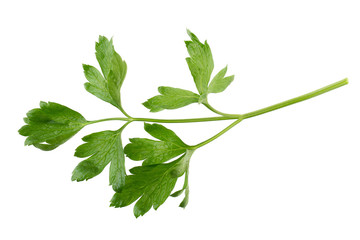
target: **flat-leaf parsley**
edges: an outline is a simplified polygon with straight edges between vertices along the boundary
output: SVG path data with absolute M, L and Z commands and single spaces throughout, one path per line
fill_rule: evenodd
M 115 192 L 110 205 L 114 207 L 124 207 L 136 202 L 134 206 L 134 215 L 138 217 L 143 215 L 153 207 L 155 210 L 163 204 L 169 196 L 178 197 L 184 193 L 184 198 L 179 206 L 185 208 L 189 200 L 189 166 L 190 158 L 197 149 L 213 141 L 245 119 L 260 115 L 283 107 L 309 99 L 347 84 L 348 80 L 344 79 L 314 91 L 277 104 L 244 114 L 229 114 L 221 112 L 210 105 L 208 101 L 208 94 L 223 92 L 231 83 L 234 79 L 234 75 L 226 76 L 228 67 L 226 66 L 213 76 L 214 62 L 210 47 L 206 41 L 202 43 L 197 36 L 188 30 L 187 32 L 191 40 L 185 42 L 189 56 L 186 60 L 198 93 L 183 89 L 164 86 L 157 88 L 160 94 L 145 101 L 143 105 L 152 112 L 181 108 L 193 103 L 200 103 L 219 116 L 214 117 L 179 119 L 160 119 L 132 117 L 122 108 L 120 91 L 127 72 L 127 64 L 115 50 L 112 39 L 101 36 L 95 46 L 97 59 L 100 69 L 84 64 L 83 68 L 86 79 L 85 88 L 88 92 L 119 109 L 125 117 L 109 118 L 91 121 L 87 120 L 79 113 L 69 108 L 54 102 L 40 102 L 40 108 L 36 108 L 29 111 L 24 119 L 25 125 L 18 131 L 21 135 L 26 136 L 25 145 L 32 145 L 42 150 L 52 150 L 63 144 L 87 125 L 105 121 L 117 120 L 126 122 L 119 130 L 112 131 L 108 130 L 89 134 L 82 139 L 85 143 L 76 148 L 75 156 L 84 159 L 77 165 L 72 174 L 72 181 L 81 181 L 90 179 L 101 173 L 109 163 L 109 182 Z M 185 123 L 214 121 L 233 120 L 231 124 L 215 135 L 195 145 L 189 145 L 185 143 L 171 130 L 158 123 Z M 127 125 L 135 121 L 144 122 L 144 129 L 155 139 L 141 138 L 131 138 L 130 143 L 123 147 L 121 136 Z M 130 169 L 130 175 L 126 175 L 125 156 L 134 161 L 142 161 L 142 165 Z M 177 181 L 181 176 L 185 176 L 182 188 L 174 192 L 174 188 Z

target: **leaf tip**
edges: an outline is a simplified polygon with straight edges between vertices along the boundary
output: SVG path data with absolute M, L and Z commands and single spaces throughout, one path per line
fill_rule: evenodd
M 42 108 L 46 107 L 49 103 L 47 103 L 44 101 L 40 101 L 39 105 L 41 109 Z
M 166 87 L 162 86 L 159 86 L 158 89 L 157 89 L 160 94 L 164 94 L 163 93 Z
M 73 172 L 71 177 L 71 181 L 76 181 L 77 182 L 81 181 L 81 179 L 80 181 L 77 175 L 76 177 L 76 173 Z
M 151 128 L 152 124 L 151 124 L 144 122 L 144 127 L 145 131 L 147 131 Z
M 143 213 L 141 213 L 141 212 L 137 207 L 136 209 L 136 205 L 133 210 L 133 215 L 134 213 L 135 218 L 137 218 L 143 215 Z
M 28 125 L 25 125 L 21 127 L 18 131 L 19 134 L 23 136 L 28 136 L 27 133 Z
M 186 195 L 185 197 L 181 203 L 180 202 L 179 207 L 183 208 L 184 210 L 188 204 L 188 198 Z
M 151 107 L 149 101 L 148 100 L 144 102 L 143 101 L 142 105 L 147 108 L 150 109 L 151 109 Z
M 196 35 L 187 28 L 186 30 L 188 35 L 191 39 L 194 43 L 195 42 L 200 43 L 200 42 Z

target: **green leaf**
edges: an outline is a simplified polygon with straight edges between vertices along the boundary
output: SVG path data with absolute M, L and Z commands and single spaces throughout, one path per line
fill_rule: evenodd
M 123 128 L 116 131 L 105 131 L 93 133 L 84 137 L 82 141 L 87 142 L 78 147 L 75 152 L 75 156 L 82 158 L 88 157 L 87 159 L 79 163 L 74 170 L 72 176 L 72 181 L 80 181 L 87 180 L 96 176 L 101 173 L 106 166 L 111 162 L 109 179 L 110 183 L 115 191 L 119 191 L 124 184 L 126 175 L 125 168 L 125 159 L 121 139 L 121 133 Z
M 189 188 L 188 186 L 185 190 L 185 196 L 183 200 L 180 204 L 179 207 L 185 208 L 187 205 L 189 201 Z
M 131 138 L 130 141 L 132 143 L 127 144 L 124 149 L 126 156 L 133 160 L 145 160 L 142 165 L 149 165 L 162 163 L 167 161 L 181 154 L 186 152 L 186 150 L 189 146 L 187 145 L 172 131 L 159 124 L 147 124 L 145 123 L 144 127 L 146 131 L 154 137 L 162 141 L 157 141 L 149 139 L 143 138 Z
M 217 73 L 209 84 L 208 93 L 219 93 L 225 90 L 230 84 L 234 79 L 234 75 L 233 75 L 226 77 L 225 76 L 227 70 L 227 66 Z
M 112 68 L 112 60 L 114 53 L 114 48 L 112 39 L 108 40 L 107 38 L 103 36 L 99 36 L 99 39 L 97 43 L 96 41 L 95 48 L 96 52 L 95 54 L 98 62 L 105 78 L 107 78 Z
M 162 163 L 167 161 L 185 152 L 186 148 L 183 146 L 176 145 L 171 142 L 158 141 L 142 138 L 131 138 L 130 143 L 126 145 L 124 151 L 127 157 L 133 160 L 144 160 L 143 165 L 148 165 Z
M 103 36 L 99 36 L 99 40 L 96 44 L 95 48 L 96 50 L 96 57 L 101 68 L 102 74 L 95 67 L 88 65 L 83 65 L 84 72 L 85 76 L 89 82 L 85 83 L 85 89 L 92 94 L 105 101 L 111 104 L 120 109 L 121 109 L 121 104 L 120 91 L 121 87 L 126 75 L 127 69 L 126 63 L 115 50 L 113 44 L 112 39 L 110 40 Z
M 184 182 L 182 189 L 179 190 L 171 194 L 170 196 L 174 197 L 178 197 L 179 196 L 185 191 L 185 196 L 181 203 L 180 203 L 179 207 L 185 208 L 187 206 L 189 199 L 189 188 L 188 181 L 189 169 L 187 168 L 185 173 L 185 177 Z
M 163 86 L 158 88 L 158 90 L 161 95 L 158 95 L 153 97 L 149 99 L 145 102 L 143 104 L 146 108 L 150 109 L 151 112 L 157 112 L 166 109 L 175 109 L 183 107 L 193 103 L 197 103 L 199 100 L 199 95 L 190 91 L 178 88 L 166 87 Z
M 125 157 L 121 139 L 121 135 L 123 130 L 130 122 L 128 122 L 121 127 L 119 131 L 120 132 L 119 137 L 114 145 L 115 149 L 114 148 L 114 153 L 115 157 L 111 159 L 110 167 L 109 172 L 109 184 L 112 185 L 113 190 L 117 192 L 121 190 L 121 189 L 125 184 L 126 169 L 125 168 Z
M 36 108 L 29 111 L 26 118 L 24 120 L 26 124 L 19 131 L 20 134 L 27 137 L 25 141 L 25 145 L 32 145 L 42 150 L 52 150 L 54 149 L 68 140 L 85 126 L 87 123 L 86 119 L 79 113 L 65 106 L 52 102 L 40 102 L 40 108 Z
M 112 98 L 109 92 L 107 82 L 101 74 L 95 67 L 88 65 L 83 64 L 84 73 L 86 78 L 89 82 L 86 82 L 84 85 L 85 89 L 90 93 L 107 102 L 110 103 L 115 106 L 117 105 L 115 101 Z
M 186 58 L 187 63 L 192 75 L 197 88 L 199 93 L 202 94 L 207 93 L 208 85 L 214 65 L 212 54 L 209 46 L 206 40 L 204 44 L 200 42 L 198 38 L 191 32 L 188 29 L 187 32 L 190 37 L 192 41 L 185 41 L 186 47 L 190 57 Z
M 120 90 L 126 75 L 127 70 L 127 66 L 125 61 L 123 61 L 119 54 L 114 51 L 114 54 L 111 63 L 111 69 L 108 76 L 108 80 L 109 92 L 112 97 L 116 103 L 118 103 L 121 107 Z
M 146 132 L 147 132 L 152 136 L 162 141 L 173 142 L 173 143 L 178 145 L 187 146 L 173 131 L 159 124 L 152 124 L 144 123 L 144 128 Z
M 175 192 L 170 195 L 172 197 L 177 197 L 181 195 L 185 189 L 183 189 L 183 188 Z
M 126 176 L 125 185 L 120 192 L 114 194 L 113 199 L 112 197 L 110 206 L 117 207 L 124 207 L 129 205 L 139 199 L 134 206 L 134 215 L 137 217 L 142 216 L 153 207 L 155 210 L 164 203 L 169 196 L 175 185 L 178 177 L 182 176 L 188 167 L 190 158 L 194 150 L 189 150 L 178 159 L 169 163 L 136 167 L 129 171 L 133 174 Z

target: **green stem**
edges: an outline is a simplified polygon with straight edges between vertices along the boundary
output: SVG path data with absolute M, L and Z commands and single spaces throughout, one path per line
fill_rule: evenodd
M 289 100 L 264 108 L 251 112 L 242 115 L 243 119 L 249 118 L 263 114 L 281 108 L 300 102 L 317 96 L 325 93 L 345 85 L 348 84 L 348 79 L 346 78 L 342 80 L 329 85 L 311 92 Z
M 232 123 L 221 131 L 212 137 L 196 145 L 190 146 L 190 149 L 196 149 L 201 147 L 213 141 L 228 131 L 242 121 L 242 119 L 240 118 Z
M 120 118 L 108 118 L 96 120 L 90 121 L 87 122 L 87 125 L 91 124 L 100 123 L 98 122 L 113 121 L 117 120 L 120 121 L 129 121 L 132 119 L 128 118 L 124 118 L 118 117 Z
M 86 124 L 92 124 L 100 122 L 116 120 L 131 122 L 132 121 L 150 122 L 163 123 L 185 123 L 204 122 L 224 120 L 228 120 L 237 119 L 235 126 L 239 122 L 243 119 L 249 118 L 263 114 L 281 108 L 303 101 L 314 97 L 348 84 L 348 79 L 346 78 L 342 80 L 329 85 L 319 89 L 292 99 L 264 108 L 244 114 L 229 114 L 223 113 L 215 109 L 210 105 L 207 102 L 203 103 L 207 108 L 216 113 L 222 115 L 218 117 L 194 118 L 186 119 L 164 119 L 142 118 L 134 118 L 130 117 L 124 118 L 109 118 L 91 121 Z M 233 126 L 231 125 L 228 127 L 232 128 Z M 221 131 L 219 134 L 222 135 Z
M 189 168 L 188 166 L 185 172 L 185 177 L 183 187 L 183 189 L 188 188 L 188 182 L 189 172 Z
M 300 102 L 317 96 L 345 85 L 348 84 L 348 79 L 346 78 L 342 80 L 329 85 L 311 92 L 292 99 L 264 108 L 251 112 L 241 115 L 240 115 L 239 119 L 235 121 L 227 127 L 212 137 L 196 145 L 190 146 L 191 149 L 196 149 L 205 145 L 213 141 L 219 137 L 239 123 L 244 119 L 260 115 L 281 108 Z
M 132 123 L 132 121 L 128 121 L 119 129 L 120 135 L 122 132 L 127 126 L 128 125 L 131 123 Z
M 213 112 L 220 115 L 228 117 L 237 118 L 241 117 L 241 115 L 239 114 L 230 114 L 224 113 L 220 111 L 219 111 L 211 106 L 207 101 L 207 100 L 202 104 L 206 107 Z
M 161 119 L 143 118 L 133 118 L 133 121 L 149 122 L 164 123 L 187 123 L 202 122 L 217 121 L 221 120 L 225 120 L 238 119 L 235 117 L 228 117 L 222 116 L 224 117 L 215 117 L 199 118 L 181 119 Z
M 123 108 L 121 104 L 121 101 L 120 104 L 118 107 L 118 108 L 127 118 L 131 118 L 132 117 L 128 114 L 127 113 Z
M 180 119 L 163 119 L 143 118 L 109 118 L 91 121 L 88 121 L 88 124 L 92 124 L 100 122 L 117 120 L 124 121 L 134 121 L 147 122 L 166 123 L 185 123 L 204 122 L 214 121 L 225 120 L 238 119 L 238 117 L 227 117 L 221 116 L 223 117 L 214 117 L 200 118 Z

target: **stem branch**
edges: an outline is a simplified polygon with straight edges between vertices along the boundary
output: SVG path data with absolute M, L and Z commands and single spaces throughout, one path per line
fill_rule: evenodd
M 196 145 L 190 146 L 190 149 L 196 149 L 201 147 L 213 141 L 228 131 L 242 121 L 241 117 L 240 119 L 239 119 L 235 121 L 218 133 L 216 134 L 212 137 Z
M 317 96 L 335 89 L 348 84 L 348 79 L 346 78 L 342 80 L 329 85 L 306 94 L 284 101 L 280 103 L 276 104 L 254 111 L 244 114 L 229 114 L 223 113 L 215 109 L 210 105 L 206 102 L 203 104 L 212 111 L 218 114 L 223 115 L 218 117 L 196 118 L 184 119 L 164 119 L 142 118 L 133 118 L 129 116 L 126 118 L 109 118 L 91 121 L 86 124 L 92 124 L 100 122 L 116 120 L 131 122 L 136 121 L 146 122 L 167 123 L 184 123 L 203 122 L 224 120 L 228 120 L 237 119 L 233 123 L 212 137 L 196 145 L 191 146 L 191 149 L 196 149 L 205 145 L 216 139 L 236 125 L 244 119 L 250 118 L 256 116 L 272 111 L 306 100 Z
M 348 84 L 348 79 L 346 78 L 342 80 L 329 85 L 311 92 L 292 99 L 264 108 L 251 112 L 241 115 L 240 114 L 238 119 L 218 133 L 212 137 L 196 145 L 190 146 L 191 149 L 196 149 L 205 145 L 213 141 L 219 137 L 239 123 L 244 119 L 260 115 L 281 108 L 300 102 L 314 97 L 335 89 L 347 84 Z
M 220 115 L 224 116 L 238 118 L 242 116 L 239 114 L 229 114 L 221 112 L 214 108 L 213 108 L 207 101 L 203 103 L 203 105 L 213 112 Z

